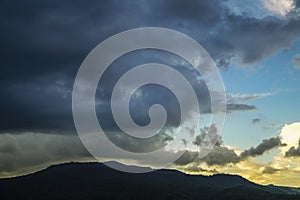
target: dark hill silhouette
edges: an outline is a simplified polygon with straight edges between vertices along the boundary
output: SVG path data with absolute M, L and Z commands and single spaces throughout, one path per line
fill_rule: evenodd
M 158 200 L 169 199 L 217 199 L 215 200 L 224 199 L 228 200 L 235 199 L 255 199 L 289 200 L 300 199 L 296 189 L 286 187 L 266 186 L 257 185 L 239 176 L 222 174 L 211 176 L 188 175 L 175 170 L 159 170 L 148 173 L 140 174 L 133 174 L 117 171 L 99 163 L 66 163 L 52 166 L 44 170 L 28 175 L 14 178 L 4 179 L 0 179 L 0 199 L 5 200 L 26 199 L 31 200 L 40 199 L 38 200 L 57 199 L 61 200 L 68 199 L 72 200 L 117 199 L 141 199 L 145 200 L 150 199 Z

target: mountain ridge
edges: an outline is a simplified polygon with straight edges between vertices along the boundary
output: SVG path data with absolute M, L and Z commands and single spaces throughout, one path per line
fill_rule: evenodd
M 195 175 L 191 175 L 175 170 L 163 169 L 141 174 L 143 173 L 132 174 L 115 170 L 108 167 L 105 164 L 92 162 L 88 163 L 71 162 L 61 164 L 53 165 L 43 170 L 30 174 L 13 178 L 0 179 L 0 198 L 3 199 L 58 199 L 97 199 L 101 196 L 101 199 L 154 199 L 194 199 L 200 196 L 204 199 L 242 199 L 300 199 L 300 193 L 296 190 L 300 188 L 294 188 L 275 186 L 263 186 L 252 182 L 240 176 L 236 175 L 219 174 L 210 176 Z M 122 165 L 125 167 L 137 167 L 135 166 L 130 166 Z M 121 190 L 121 193 L 116 192 Z

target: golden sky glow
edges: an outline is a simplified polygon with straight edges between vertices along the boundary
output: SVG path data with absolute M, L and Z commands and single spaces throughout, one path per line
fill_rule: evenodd
M 293 146 L 297 147 L 300 136 L 300 123 L 292 123 L 294 124 L 285 125 L 281 130 L 279 135 L 284 143 L 286 143 L 286 146 L 279 147 L 280 152 L 274 156 L 271 162 L 261 163 L 256 160 L 252 158 L 248 158 L 248 159 L 235 164 L 229 164 L 222 166 L 215 165 L 213 166 L 209 166 L 204 163 L 200 163 L 196 164 L 194 163 L 178 168 L 187 173 L 194 174 L 213 175 L 211 174 L 219 173 L 234 174 L 242 176 L 247 179 L 260 184 L 266 185 L 270 184 L 287 186 L 298 187 L 300 186 L 300 157 L 286 157 L 285 152 Z M 230 149 L 234 149 L 236 153 L 240 154 L 240 151 L 232 147 Z

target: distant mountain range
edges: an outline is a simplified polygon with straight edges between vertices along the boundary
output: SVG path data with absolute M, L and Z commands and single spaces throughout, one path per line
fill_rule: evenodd
M 222 200 L 230 200 L 234 199 L 243 200 L 253 199 L 258 200 L 293 200 L 300 199 L 300 189 L 295 188 L 272 186 L 274 185 L 264 186 L 256 184 L 236 175 L 226 175 L 222 174 L 210 176 L 192 175 L 188 175 L 175 170 L 159 170 L 148 173 L 138 174 L 133 174 L 117 171 L 99 163 L 67 163 L 52 166 L 44 170 L 32 174 L 14 178 L 0 179 L 0 199 L 3 200 L 28 200 L 55 200 L 92 200 L 97 199 L 106 200 L 125 199 L 136 200 L 159 200 L 176 199 L 181 200 L 185 199 Z M 115 163 L 123 167 L 134 167 Z

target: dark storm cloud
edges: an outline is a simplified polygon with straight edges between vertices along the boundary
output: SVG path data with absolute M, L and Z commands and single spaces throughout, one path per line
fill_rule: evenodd
M 241 159 L 244 159 L 250 157 L 255 157 L 261 155 L 270 150 L 276 147 L 283 146 L 285 146 L 286 145 L 282 143 L 279 137 L 275 137 L 267 139 L 266 139 L 261 142 L 263 143 L 261 143 L 255 147 L 251 147 L 250 149 L 243 151 L 240 155 Z
M 13 83 L 7 88 L 2 88 L 2 94 L 6 97 L 2 100 L 0 105 L 2 113 L 2 119 L 0 122 L 2 132 L 7 131 L 11 132 L 18 131 L 35 130 L 35 131 L 59 133 L 62 130 L 71 130 L 73 121 L 71 111 L 71 87 L 69 79 L 65 77 L 49 75 L 42 78 L 36 78 L 32 81 L 21 84 Z
M 289 149 L 285 154 L 286 157 L 300 156 L 300 141 L 299 139 L 298 147 L 294 147 L 294 146 Z
M 218 30 L 217 29 L 215 37 L 211 40 L 214 47 L 219 47 L 219 52 L 229 52 L 227 51 L 233 52 L 228 55 L 224 55 L 224 57 L 229 57 L 235 58 L 241 61 L 241 63 L 247 65 L 252 64 L 259 60 L 271 55 L 279 49 L 284 48 L 288 48 L 292 41 L 298 36 L 299 32 L 299 21 L 294 19 L 287 21 L 272 17 L 266 17 L 262 19 L 249 18 L 245 17 L 233 16 L 227 16 L 226 21 L 226 26 L 222 27 Z M 222 31 L 222 35 L 218 34 Z M 222 40 L 226 38 L 226 42 Z
M 153 62 L 160 63 L 171 66 L 183 75 L 184 75 L 196 92 L 196 96 L 201 104 L 200 109 L 201 113 L 210 113 L 210 99 L 209 92 L 205 83 L 201 78 L 200 74 L 193 69 L 186 61 L 180 59 L 174 55 L 166 52 L 155 50 L 146 50 L 142 51 L 134 51 L 122 56 L 114 62 L 104 74 L 100 81 L 99 86 L 100 88 L 97 93 L 97 99 L 102 102 L 108 102 L 104 107 L 108 104 L 110 104 L 110 100 L 115 83 L 129 70 L 136 66 L 146 63 Z M 154 84 L 147 84 L 147 85 L 140 87 L 132 97 L 130 107 L 132 117 L 138 125 L 147 125 L 150 121 L 149 114 L 148 116 L 149 108 L 154 104 L 162 104 L 168 113 L 167 126 L 175 126 L 179 125 L 180 117 L 179 103 L 174 94 L 168 88 Z M 109 110 L 100 105 L 98 111 L 100 115 L 104 109 L 105 115 L 111 119 L 106 121 L 102 124 L 108 128 L 117 127 L 113 122 L 113 117 Z M 160 75 L 162 80 L 169 80 L 170 82 L 174 82 L 173 78 L 167 75 L 163 76 Z M 189 96 L 185 91 L 181 91 L 182 96 Z M 191 112 L 194 109 L 193 104 L 189 103 Z M 126 91 L 126 85 L 123 85 L 123 88 L 118 89 Z M 144 74 L 145 78 L 151 75 L 149 74 Z M 122 103 L 119 105 L 128 106 Z M 157 77 L 157 73 L 152 75 Z M 120 102 L 123 100 L 120 97 Z M 188 102 L 190 100 L 186 98 Z
M 216 0 L 208 1 L 181 0 L 123 1 L 107 0 L 101 1 L 52 1 L 48 0 L 42 1 L 33 0 L 29 1 L 0 1 L 1 45 L 0 51 L 1 59 L 1 84 L 0 89 L 2 98 L 0 104 L 1 115 L 0 132 L 6 131 L 35 130 L 50 132 L 74 132 L 71 110 L 71 92 L 76 73 L 82 61 L 92 48 L 108 37 L 121 31 L 136 27 L 151 26 L 159 26 L 174 29 L 190 35 L 202 44 L 220 67 L 227 67 L 231 61 L 235 60 L 242 64 L 251 64 L 268 56 L 283 48 L 287 48 L 299 34 L 300 28 L 300 22 L 294 14 L 284 19 L 269 17 L 258 19 L 246 15 L 236 16 L 220 1 Z M 102 112 L 109 112 L 103 122 L 110 129 L 114 129 L 114 123 L 110 120 L 108 102 L 109 92 L 103 91 L 99 88 L 102 104 L 96 108 Z M 197 95 L 206 106 L 200 107 L 209 114 L 210 103 L 207 99 L 207 88 L 203 87 L 203 91 Z M 231 103 L 228 106 L 228 111 L 253 110 L 255 106 Z M 177 115 L 171 112 L 171 116 L 176 116 L 168 120 L 169 125 L 176 125 L 178 119 Z M 160 94 L 167 96 L 162 104 L 167 104 L 172 96 L 163 90 Z M 119 72 L 115 71 L 108 74 L 112 81 L 119 76 Z M 169 111 L 173 111 L 177 101 L 173 101 L 170 105 Z M 139 62 L 149 61 L 144 57 L 140 57 Z M 147 116 L 138 123 L 147 123 Z M 193 85 L 200 84 L 196 80 L 191 80 Z M 141 104 L 132 109 L 141 110 Z M 137 120 L 140 116 L 133 114 Z M 150 103 L 154 102 L 150 99 L 146 100 Z M 185 64 L 181 65 L 187 68 Z

